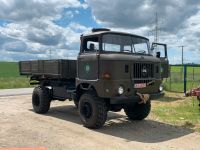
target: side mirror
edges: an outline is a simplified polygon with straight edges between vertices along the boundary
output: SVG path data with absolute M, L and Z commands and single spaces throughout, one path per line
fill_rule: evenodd
M 160 52 L 156 52 L 156 57 L 159 58 L 160 58 L 160 54 L 162 54 Z
M 155 49 L 155 48 L 159 49 L 159 52 L 156 52 L 156 57 L 159 58 L 167 58 L 167 45 L 162 43 L 152 43 L 151 49 Z M 156 46 L 161 46 L 164 48 L 158 47 Z

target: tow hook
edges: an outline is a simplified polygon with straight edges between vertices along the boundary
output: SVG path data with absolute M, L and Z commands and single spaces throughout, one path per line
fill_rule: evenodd
M 146 104 L 150 97 L 150 95 L 148 94 L 142 94 L 137 92 L 136 94 L 139 96 L 141 101 L 140 100 L 139 104 Z

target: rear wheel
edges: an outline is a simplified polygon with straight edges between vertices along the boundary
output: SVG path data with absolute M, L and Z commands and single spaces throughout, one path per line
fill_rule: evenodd
M 124 110 L 129 119 L 136 120 L 142 120 L 146 118 L 149 114 L 151 109 L 151 103 L 149 99 L 146 104 L 140 104 L 136 103 L 136 104 L 124 107 Z
M 96 96 L 95 92 L 85 92 L 81 97 L 79 103 L 79 112 L 81 120 L 84 126 L 88 128 L 92 128 L 96 129 L 102 127 L 104 124 L 107 118 L 107 109 L 106 104 L 103 99 L 98 98 L 98 96 Z
M 32 105 L 35 112 L 41 114 L 47 113 L 50 107 L 50 98 L 49 94 L 48 89 L 47 89 L 44 87 L 36 87 L 33 92 L 32 97 Z

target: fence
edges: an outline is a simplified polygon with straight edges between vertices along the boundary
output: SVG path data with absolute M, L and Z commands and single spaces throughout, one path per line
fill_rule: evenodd
M 169 78 L 165 79 L 164 80 L 164 86 L 165 90 L 175 92 L 184 92 L 184 67 L 182 66 L 169 66 L 171 67 L 170 71 L 171 70 Z M 200 66 L 194 66 L 188 65 L 186 71 L 186 86 L 186 90 L 189 90 L 198 86 L 199 84 L 200 86 Z

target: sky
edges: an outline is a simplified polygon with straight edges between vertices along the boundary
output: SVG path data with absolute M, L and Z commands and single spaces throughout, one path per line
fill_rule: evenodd
M 114 0 L 33 0 L 0 0 L 0 61 L 15 61 L 41 59 L 49 59 L 51 50 L 51 58 L 56 59 L 76 59 L 80 48 L 79 43 L 81 34 L 90 32 L 92 28 L 98 28 L 102 27 L 109 28 L 115 31 L 121 31 L 144 36 L 150 39 L 150 43 L 154 41 L 154 32 L 152 32 L 155 28 L 155 15 L 157 12 L 158 18 L 159 34 L 159 42 L 168 44 L 168 55 L 170 64 L 181 64 L 181 48 L 178 46 L 184 46 L 184 63 L 196 63 L 200 64 L 200 0 Z

